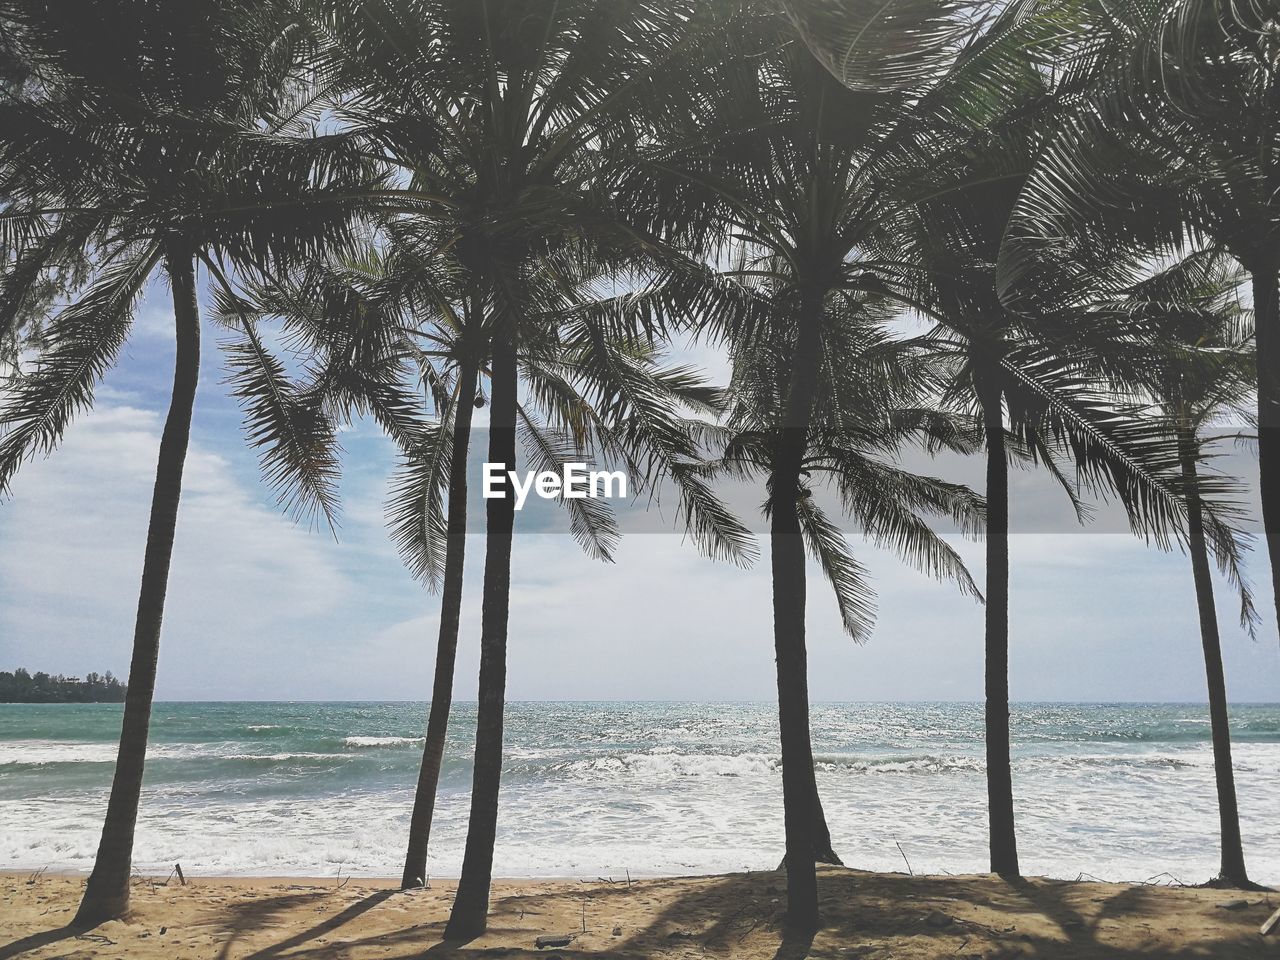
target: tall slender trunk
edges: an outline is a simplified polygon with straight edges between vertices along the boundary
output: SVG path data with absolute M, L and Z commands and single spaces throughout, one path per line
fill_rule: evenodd
M 795 930 L 815 930 L 819 923 L 814 844 L 817 793 L 809 721 L 805 624 L 806 600 L 805 552 L 798 509 L 801 473 L 816 390 L 821 353 L 821 307 L 807 298 L 801 317 L 780 442 L 771 474 L 771 535 L 770 539 L 775 645 L 782 765 L 787 885 L 787 923 Z
M 462 599 L 468 500 L 467 477 L 469 445 L 477 380 L 477 367 L 469 360 L 460 366 L 452 440 L 451 465 L 448 492 L 448 525 L 440 619 L 432 694 L 424 748 L 411 819 L 401 889 L 419 887 L 425 882 L 428 847 L 451 706 Z
M 444 937 L 457 941 L 480 935 L 486 928 L 501 779 L 511 560 L 515 514 L 514 495 L 509 480 L 504 480 L 504 496 L 488 500 L 486 518 L 487 541 L 482 607 L 481 654 L 475 754 L 469 826 L 460 880 Z M 488 462 L 505 464 L 504 473 L 515 469 L 515 434 L 517 410 L 517 365 L 514 318 L 508 317 L 492 343 L 491 423 Z
M 168 255 L 167 270 L 172 284 L 176 334 L 176 352 L 171 402 L 161 438 L 136 619 L 131 663 L 116 765 L 99 847 L 74 924 L 86 928 L 127 914 L 129 906 L 132 851 L 142 785 L 165 599 L 199 369 L 199 318 L 192 257 L 188 252 L 175 250 Z
M 1259 480 L 1261 504 L 1272 577 L 1273 593 L 1278 623 L 1280 623 L 1280 299 L 1278 271 L 1275 262 L 1257 265 L 1252 268 L 1258 390 L 1259 458 Z
M 1202 507 L 1195 490 L 1197 475 L 1196 441 L 1189 427 L 1183 426 L 1180 441 L 1182 474 L 1188 485 L 1188 543 L 1192 564 L 1207 682 L 1221 838 L 1221 855 L 1220 878 L 1236 886 L 1250 887 L 1244 860 L 1234 779 L 1225 679 L 1211 572 L 1203 525 Z
M 985 723 L 989 826 L 990 863 L 991 871 L 1005 877 L 1019 877 L 1011 771 L 1008 667 L 1009 661 L 1009 543 L 1008 466 L 1004 438 L 1002 391 L 995 379 L 979 376 L 977 390 L 985 431 L 987 455 L 987 507 L 985 638 Z
M 826 820 L 824 808 L 816 785 L 816 774 L 810 776 L 812 794 L 811 837 L 812 854 L 816 862 L 843 866 L 842 860 L 833 849 L 829 827 Z

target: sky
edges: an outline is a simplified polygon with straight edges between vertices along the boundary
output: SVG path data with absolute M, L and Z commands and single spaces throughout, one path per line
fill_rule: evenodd
M 370 422 L 343 430 L 343 509 L 338 535 L 297 525 L 277 510 L 274 493 L 260 481 L 256 454 L 244 443 L 240 410 L 227 392 L 216 328 L 205 322 L 201 377 L 164 623 L 156 697 L 169 700 L 424 700 L 430 692 L 439 602 L 403 568 L 385 531 L 383 509 L 394 451 Z M 514 549 L 508 687 L 511 700 L 768 700 L 775 696 L 768 561 L 746 570 L 702 558 L 692 543 L 674 530 L 626 534 L 612 565 L 587 559 L 567 534 L 518 532 Z M 0 669 L 26 668 L 73 675 L 110 670 L 126 676 L 156 453 L 171 382 L 172 330 L 166 288 L 155 284 L 142 305 L 131 342 L 98 391 L 94 410 L 79 417 L 54 455 L 24 465 L 0 511 Z M 1204 701 L 1203 667 L 1189 561 L 1180 553 L 1162 553 L 1123 533 L 1038 532 L 1011 537 L 1011 695 L 1017 701 Z M 983 608 L 955 588 L 906 568 L 892 555 L 855 540 L 855 552 L 877 582 L 879 615 L 873 638 L 859 647 L 842 634 L 834 601 L 817 571 L 810 569 L 808 630 L 813 700 L 981 700 Z M 1250 567 L 1264 621 L 1253 641 L 1239 627 L 1229 586 L 1217 583 L 1229 695 L 1236 702 L 1280 702 L 1280 651 L 1264 556 L 1256 552 Z M 476 699 L 484 536 L 469 536 L 455 698 Z M 1040 474 L 1015 476 L 1014 517 L 1062 507 L 1060 493 Z M 708 349 L 688 348 L 679 354 L 722 378 L 724 362 Z M 983 544 L 957 539 L 955 545 L 981 583 Z

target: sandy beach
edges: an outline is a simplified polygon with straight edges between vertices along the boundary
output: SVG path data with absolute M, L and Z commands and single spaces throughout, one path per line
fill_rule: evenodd
M 824 926 L 811 943 L 785 940 L 781 932 L 781 875 L 766 873 L 645 880 L 508 880 L 495 882 L 489 933 L 465 945 L 441 945 L 440 938 L 454 890 L 451 882 L 433 881 L 429 889 L 400 894 L 391 880 L 268 878 L 206 878 L 135 880 L 132 917 L 79 934 L 66 927 L 76 908 L 82 877 L 0 875 L 0 957 L 246 960 L 284 958 L 533 957 L 727 957 L 757 960 L 810 957 L 934 960 L 938 958 L 1075 958 L 1186 957 L 1245 958 L 1280 956 L 1280 937 L 1261 938 L 1258 928 L 1280 901 L 1280 896 L 1195 888 L 1032 879 L 1014 886 L 991 876 L 910 876 L 823 868 L 820 881 Z M 568 944 L 537 948 L 538 937 L 572 937 Z

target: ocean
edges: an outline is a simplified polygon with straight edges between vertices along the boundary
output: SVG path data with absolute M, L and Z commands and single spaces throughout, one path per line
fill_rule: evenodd
M 774 707 L 747 703 L 513 703 L 507 709 L 506 759 L 495 867 L 496 876 L 623 877 L 772 869 L 782 856 L 781 786 Z M 398 876 L 425 726 L 424 703 L 157 703 L 135 851 L 137 869 L 163 874 L 179 861 L 188 875 Z M 1067 878 L 1083 875 L 1110 880 L 1203 882 L 1217 871 L 1217 815 L 1206 707 L 1196 705 L 1019 704 L 1013 708 L 1014 781 L 1023 872 Z M 812 720 L 819 784 L 836 850 L 851 867 L 923 873 L 977 873 L 986 870 L 982 706 L 968 703 L 815 704 Z M 93 861 L 112 771 L 121 705 L 0 705 L 0 869 L 87 870 Z M 1242 705 L 1233 708 L 1235 758 L 1246 858 L 1255 880 L 1280 884 L 1280 706 Z M 465 836 L 475 705 L 454 706 L 428 869 L 437 878 L 458 875 Z

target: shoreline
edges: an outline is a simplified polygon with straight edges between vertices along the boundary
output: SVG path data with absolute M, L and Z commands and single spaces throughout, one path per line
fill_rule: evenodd
M 389 874 L 336 873 L 327 875 L 266 873 L 210 873 L 190 872 L 184 867 L 185 885 L 170 871 L 141 871 L 135 868 L 132 875 L 135 883 L 162 886 L 171 881 L 174 886 L 194 885 L 197 881 L 222 884 L 251 886 L 273 884 L 289 884 L 328 888 L 340 883 L 377 887 L 394 886 L 399 889 L 400 877 Z M 522 885 L 529 884 L 633 885 L 641 881 L 698 881 L 730 876 L 748 878 L 764 876 L 782 877 L 782 870 L 743 870 L 728 872 L 658 873 L 632 873 L 619 875 L 563 874 L 552 875 L 530 874 L 493 875 L 494 884 Z M 1104 886 L 1193 890 L 1231 889 L 1216 887 L 1213 877 L 1197 883 L 1163 873 L 1144 880 L 1111 880 L 1085 872 L 1074 878 L 1035 874 L 1024 876 L 1025 880 L 1067 884 L 1097 883 Z M 27 880 L 34 877 L 78 881 L 87 880 L 90 870 L 43 868 L 0 868 L 0 881 Z M 845 867 L 848 872 L 865 876 L 894 877 L 922 880 L 985 877 L 995 875 L 982 873 L 950 873 L 908 872 L 904 870 L 880 870 L 862 867 Z M 429 888 L 454 888 L 459 880 L 458 875 L 429 876 Z M 1273 887 L 1276 902 L 1280 907 L 1280 887 Z
M 510 958 L 604 956 L 637 960 L 649 957 L 715 957 L 762 960 L 793 956 L 781 929 L 785 879 L 776 872 L 621 880 L 495 879 L 489 933 L 465 945 L 438 946 L 457 881 L 432 879 L 429 888 L 400 893 L 395 879 L 312 877 L 188 877 L 186 885 L 144 876 L 134 881 L 132 915 L 86 932 L 69 930 L 84 876 L 0 871 L 0 959 L 51 960 L 55 957 L 224 960 L 410 958 L 431 952 L 446 957 L 501 956 Z M 928 960 L 957 957 L 1115 958 L 1189 956 L 1242 959 L 1280 948 L 1280 938 L 1261 938 L 1258 927 L 1280 904 L 1280 894 L 1188 887 L 1119 884 L 1034 878 L 1011 884 L 991 875 L 921 876 L 821 867 L 820 888 L 823 927 L 805 948 L 809 956 Z M 567 945 L 539 951 L 537 937 L 572 937 Z
M 769 707 L 513 707 L 505 723 L 507 749 L 494 873 L 509 878 L 665 876 L 772 869 L 781 860 L 784 830 L 775 713 Z M 133 859 L 146 872 L 166 875 L 175 860 L 190 872 L 213 876 L 319 876 L 398 877 L 422 753 L 420 711 L 400 706 L 157 707 Z M 1185 882 L 1205 882 L 1219 869 L 1214 764 L 1202 709 L 1162 708 L 1015 709 L 1024 733 L 1013 753 L 1019 810 L 1027 817 L 1019 844 L 1026 873 L 1070 880 L 1084 872 L 1113 882 L 1139 882 L 1166 872 Z M 988 868 L 982 708 L 813 707 L 815 771 L 831 834 L 861 869 L 905 871 L 903 853 L 916 873 L 974 873 Z M 0 868 L 87 870 L 97 849 L 120 729 L 111 708 L 13 709 L 0 748 L 7 797 L 0 801 Z M 1241 708 L 1234 755 L 1241 830 L 1253 878 L 1280 887 L 1280 801 L 1270 773 L 1280 767 L 1280 709 Z M 446 878 L 460 871 L 468 827 L 474 713 L 460 707 L 446 745 L 432 834 L 431 874 Z

